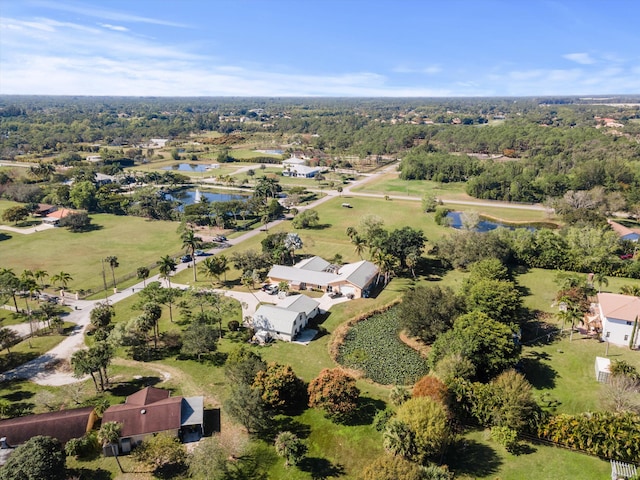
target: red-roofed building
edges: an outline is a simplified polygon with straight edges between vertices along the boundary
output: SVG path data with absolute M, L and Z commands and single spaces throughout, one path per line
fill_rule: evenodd
M 122 424 L 121 436 L 119 442 L 119 450 L 123 453 L 129 453 L 134 447 L 142 442 L 146 436 L 162 432 L 171 434 L 182 438 L 186 435 L 196 433 L 198 437 L 202 435 L 204 429 L 203 420 L 204 415 L 203 402 L 203 397 L 170 397 L 170 391 L 153 387 L 147 387 L 129 396 L 123 404 L 111 406 L 104 413 L 102 422 L 117 422 Z M 110 449 L 106 449 L 104 454 L 111 454 Z
M 64 208 L 59 209 L 54 211 L 48 214 L 43 218 L 43 222 L 50 224 L 57 225 L 61 219 L 73 213 L 77 213 L 76 211 Z
M 57 439 L 63 444 L 74 438 L 81 438 L 92 429 L 97 417 L 93 407 L 87 407 L 76 409 L 62 410 L 53 412 L 23 416 L 4 420 L 0 420 L 0 437 L 6 438 L 6 442 L 13 448 L 27 441 L 34 436 L 41 435 L 49 436 Z

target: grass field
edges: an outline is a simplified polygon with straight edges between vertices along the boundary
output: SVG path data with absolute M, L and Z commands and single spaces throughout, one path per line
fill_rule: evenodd
M 393 172 L 377 175 L 371 180 L 363 185 L 354 189 L 357 192 L 407 196 L 415 197 L 420 200 L 424 194 L 428 193 L 437 197 L 452 198 L 466 198 L 464 183 L 437 183 L 439 182 L 413 180 L 409 181 L 400 179 L 397 172 Z
M 445 461 L 456 475 L 455 479 L 468 480 L 474 479 L 535 480 L 573 480 L 578 478 L 582 480 L 600 480 L 609 478 L 611 469 L 609 463 L 600 459 L 564 449 L 542 445 L 527 444 L 524 454 L 516 455 L 511 454 L 491 440 L 488 431 L 472 431 L 464 435 L 464 444 L 460 447 L 449 451 Z
M 71 291 L 82 289 L 101 289 L 103 284 L 101 261 L 108 256 L 115 255 L 120 265 L 115 271 L 116 278 L 129 274 L 135 274 L 137 267 L 149 265 L 159 260 L 165 254 L 178 254 L 181 250 L 181 241 L 176 231 L 178 222 L 149 221 L 138 217 L 116 216 L 104 214 L 96 214 L 91 216 L 94 229 L 88 232 L 72 233 L 62 228 L 51 229 L 29 235 L 5 232 L 10 238 L 0 241 L 0 256 L 3 268 L 12 268 L 18 275 L 25 269 L 33 270 L 44 269 L 50 276 L 63 271 L 68 273 L 74 278 L 67 287 Z M 111 272 L 107 265 L 107 282 L 110 286 Z

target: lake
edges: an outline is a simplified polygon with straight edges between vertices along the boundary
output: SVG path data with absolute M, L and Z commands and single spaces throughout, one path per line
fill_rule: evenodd
M 196 199 L 199 195 L 200 198 L 205 197 L 210 203 L 219 202 L 224 202 L 234 200 L 239 200 L 246 201 L 249 197 L 246 195 L 223 193 L 217 193 L 201 192 L 198 190 L 184 190 L 182 191 L 174 192 L 171 194 L 165 194 L 165 199 L 170 200 L 175 200 L 180 202 L 184 205 L 190 205 L 196 203 Z
M 525 228 L 532 231 L 536 230 L 538 228 L 556 228 L 556 224 L 547 224 L 543 223 L 533 224 L 511 224 L 491 221 L 480 217 L 478 223 L 474 229 L 474 231 L 481 232 L 487 232 L 502 227 L 512 230 L 516 228 Z M 463 229 L 462 212 L 449 212 L 447 215 L 447 219 L 451 227 L 458 229 Z
M 172 166 L 162 167 L 163 170 L 179 171 L 198 172 L 203 172 L 208 170 L 212 168 L 211 165 L 202 165 L 185 163 L 181 163 Z

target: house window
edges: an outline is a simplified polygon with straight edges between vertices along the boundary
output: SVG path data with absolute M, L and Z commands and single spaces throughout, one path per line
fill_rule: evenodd
M 610 336 L 610 332 L 607 332 L 606 335 L 607 338 L 611 337 Z
M 629 336 L 630 335 L 625 335 L 624 337 L 624 341 L 627 341 Z

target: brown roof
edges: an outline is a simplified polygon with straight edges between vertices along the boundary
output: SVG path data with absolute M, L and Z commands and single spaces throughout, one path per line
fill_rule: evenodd
M 603 313 L 607 318 L 623 320 L 624 321 L 634 321 L 640 314 L 640 297 L 609 293 L 598 293 L 598 301 Z
M 65 217 L 76 212 L 73 210 L 63 208 L 58 210 L 57 210 L 48 214 L 47 217 L 48 218 L 56 219 L 60 219 Z
M 111 406 L 105 411 L 102 419 L 103 423 L 116 421 L 122 424 L 121 437 L 128 437 L 178 429 L 181 425 L 181 415 L 182 397 L 169 397 L 169 391 L 152 387 L 148 387 L 127 397 L 125 404 Z
M 147 405 L 170 397 L 170 393 L 168 390 L 151 387 L 147 387 L 127 397 L 125 403 L 131 405 Z
M 63 444 L 73 438 L 79 438 L 92 429 L 95 418 L 94 406 L 76 409 L 24 416 L 0 421 L 0 437 L 6 437 L 9 445 L 16 446 L 25 442 L 34 436 L 41 435 L 49 436 L 57 439 Z

